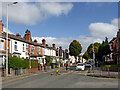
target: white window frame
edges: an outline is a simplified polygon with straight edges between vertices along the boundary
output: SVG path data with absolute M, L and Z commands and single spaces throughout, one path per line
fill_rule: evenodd
M 18 42 L 17 41 L 13 42 L 15 43 L 14 47 L 14 51 L 18 51 L 18 47 L 17 46 Z
M 40 52 L 40 47 L 38 47 L 38 54 L 40 54 L 41 50 Z
M 0 49 L 3 50 L 5 50 L 5 40 L 1 39 L 0 43 L 1 43 Z M 3 42 L 2 43 L 2 41 L 3 41 Z

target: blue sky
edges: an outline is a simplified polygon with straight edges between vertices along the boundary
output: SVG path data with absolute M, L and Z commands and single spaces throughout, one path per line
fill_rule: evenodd
M 11 16 L 9 16 L 9 30 L 14 33 L 14 34 L 19 33 L 23 36 L 25 32 L 26 29 L 28 29 L 31 31 L 32 35 L 32 37 L 47 37 L 56 38 L 64 40 L 63 38 L 65 38 L 65 41 L 68 37 L 69 38 L 68 42 L 70 42 L 72 40 L 71 38 L 75 39 L 80 40 L 81 36 L 83 39 L 83 37 L 89 39 L 94 37 L 94 39 L 96 38 L 91 31 L 94 31 L 98 29 L 94 29 L 91 24 L 97 24 L 96 27 L 98 24 L 99 23 L 103 23 L 99 25 L 101 25 L 105 24 L 112 25 L 111 22 L 116 20 L 113 20 L 118 18 L 118 3 L 116 2 L 112 3 L 112 2 L 103 3 L 97 2 L 98 3 L 88 2 L 76 2 L 72 3 L 60 3 L 60 5 L 64 4 L 65 7 L 66 4 L 70 4 L 66 7 L 68 9 L 65 9 L 63 8 L 59 14 L 57 11 L 59 8 L 55 11 L 57 12 L 53 12 L 48 9 L 46 9 L 50 11 L 46 11 L 43 15 L 46 15 L 46 17 L 41 15 L 41 17 L 39 18 L 37 19 L 37 14 L 38 14 L 38 18 L 39 16 L 39 14 L 38 13 L 34 12 L 32 14 L 32 12 L 32 8 L 27 9 L 29 10 L 27 12 L 33 15 L 30 18 L 29 22 L 35 22 L 35 24 L 28 25 L 27 23 L 22 23 L 22 19 L 21 21 L 16 19 L 16 22 L 11 13 L 18 13 L 14 11 L 15 8 L 13 7 L 17 7 L 17 5 L 13 6 L 10 7 L 10 11 L 9 12 Z M 24 5 L 34 5 L 38 7 L 39 5 L 39 3 L 28 3 Z M 5 14 L 3 14 L 3 23 L 5 23 Z M 97 40 L 98 39 L 103 40 L 103 37 L 97 37 Z M 35 17 L 36 21 L 32 21 Z M 23 10 L 23 16 L 25 12 Z M 52 43 L 48 40 L 48 41 L 50 44 Z M 28 12 L 30 9 L 31 11 L 31 12 Z M 66 45 L 65 48 L 68 48 Z M 110 36 L 111 39 L 111 37 L 109 34 L 108 37 Z M 34 11 L 37 10 L 36 8 Z M 39 10 L 41 8 L 40 6 Z M 27 14 L 25 14 L 25 15 L 29 15 Z M 28 17 L 26 16 L 25 16 L 26 18 Z M 114 31 L 115 33 L 117 32 L 115 31 Z M 81 41 L 80 41 L 81 43 L 83 42 Z M 47 6 L 49 7 L 48 4 Z M 25 20 L 24 18 L 23 21 Z M 19 3 L 18 5 L 20 5 Z M 44 8 L 46 8 L 45 6 Z M 12 10 L 13 8 L 13 12 Z M 63 13 L 62 11 L 63 9 Z M 67 11 L 67 15 L 66 13 Z M 18 22 L 20 21 L 20 23 Z M 41 19 L 42 18 L 44 19 Z M 61 43 L 62 45 L 62 42 Z M 84 45 L 83 46 L 84 48 Z

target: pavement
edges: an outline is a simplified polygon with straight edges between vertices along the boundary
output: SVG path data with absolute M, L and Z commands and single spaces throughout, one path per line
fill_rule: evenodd
M 111 71 L 107 72 L 109 71 L 104 71 L 97 69 L 96 70 L 92 71 L 94 70 L 88 71 L 90 70 L 87 70 L 86 75 L 89 76 L 95 77 L 106 78 L 111 78 L 120 79 L 119 76 L 119 74 L 120 73 Z

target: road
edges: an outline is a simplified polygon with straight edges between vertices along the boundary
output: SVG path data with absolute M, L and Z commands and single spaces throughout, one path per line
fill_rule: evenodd
M 106 79 L 91 77 L 83 75 L 85 74 L 80 74 L 82 73 L 82 71 L 78 72 L 80 71 L 75 71 L 75 67 L 71 67 L 72 70 L 68 72 L 63 72 L 59 75 L 57 75 L 57 76 L 53 74 L 53 75 L 50 74 L 55 72 L 52 72 L 40 73 L 31 77 L 25 78 L 18 80 L 16 80 L 4 83 L 2 86 L 4 88 L 118 88 L 118 80 L 116 79 Z M 85 71 L 83 72 L 84 73 L 85 73 Z

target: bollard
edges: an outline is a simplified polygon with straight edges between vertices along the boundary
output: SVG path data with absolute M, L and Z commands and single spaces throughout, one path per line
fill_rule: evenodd
M 56 68 L 56 74 L 58 74 L 59 70 L 60 69 Z

